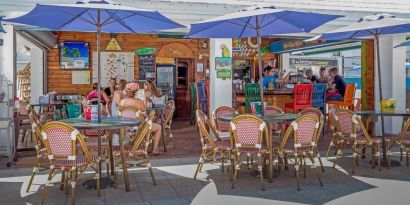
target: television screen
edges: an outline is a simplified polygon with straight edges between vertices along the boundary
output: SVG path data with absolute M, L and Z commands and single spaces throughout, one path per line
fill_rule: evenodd
M 89 69 L 89 44 L 86 42 L 64 42 L 60 44 L 60 67 L 63 69 Z

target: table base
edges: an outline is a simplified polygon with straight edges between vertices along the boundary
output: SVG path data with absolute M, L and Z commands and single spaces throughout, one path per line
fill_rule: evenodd
M 277 170 L 278 169 L 273 169 L 273 178 L 276 178 L 280 175 L 281 171 Z M 258 177 L 259 179 L 259 171 L 257 170 L 253 170 L 250 175 L 253 177 Z M 264 180 L 268 180 L 268 169 L 263 169 Z
M 391 159 L 390 162 L 390 167 L 401 166 L 401 162 L 396 160 Z M 380 164 L 382 168 L 383 167 L 388 167 L 388 160 L 381 160 Z M 370 165 L 372 162 L 372 160 L 370 160 Z
M 104 177 L 100 179 L 100 189 L 104 189 L 113 188 L 115 182 L 111 179 L 107 177 Z M 96 185 L 97 181 L 94 179 L 89 179 L 82 183 L 83 187 L 89 190 L 96 190 L 97 186 Z

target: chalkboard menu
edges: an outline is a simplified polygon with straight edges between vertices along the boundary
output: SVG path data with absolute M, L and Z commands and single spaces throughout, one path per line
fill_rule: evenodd
M 139 58 L 139 79 L 142 80 L 153 79 L 155 76 L 155 56 L 153 55 L 140 55 Z

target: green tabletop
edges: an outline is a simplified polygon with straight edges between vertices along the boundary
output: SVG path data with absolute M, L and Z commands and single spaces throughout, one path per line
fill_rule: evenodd
M 299 114 L 289 113 L 276 113 L 278 114 L 263 115 L 265 116 L 257 115 L 257 116 L 267 123 L 284 122 L 288 121 L 292 121 L 296 119 L 301 116 Z M 232 121 L 232 119 L 239 115 L 224 115 L 219 117 L 219 119 L 223 121 Z
M 110 117 L 102 117 L 100 123 L 96 121 L 88 121 L 83 118 L 73 118 L 60 120 L 60 122 L 63 122 L 68 124 L 78 129 L 116 129 L 120 128 L 136 126 L 140 124 L 140 121 L 137 119 L 128 118 Z

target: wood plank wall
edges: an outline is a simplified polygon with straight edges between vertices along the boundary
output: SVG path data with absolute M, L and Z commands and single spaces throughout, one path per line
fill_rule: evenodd
M 154 34 L 147 35 L 135 34 L 114 34 L 115 37 L 120 45 L 122 50 L 121 52 L 131 52 L 140 48 L 153 47 L 158 50 L 163 46 L 168 44 L 177 42 L 182 43 L 189 47 L 192 51 L 194 55 L 193 64 L 194 65 L 201 62 L 207 62 L 207 57 L 202 57 L 199 60 L 199 56 L 208 56 L 209 50 L 208 48 L 202 48 L 204 40 L 202 39 L 183 39 L 161 38 Z M 72 70 L 61 70 L 59 63 L 59 47 L 50 50 L 48 54 L 48 67 L 47 76 L 48 84 L 47 86 L 48 92 L 55 91 L 58 93 L 77 93 L 85 95 L 92 89 L 92 85 L 72 85 Z M 67 32 L 55 32 L 59 43 L 66 41 L 84 41 L 89 43 L 90 47 L 90 70 L 92 75 L 93 64 L 92 53 L 96 51 L 96 33 Z M 110 39 L 110 34 L 103 34 L 101 40 L 101 45 L 102 51 L 104 51 Z M 138 56 L 135 56 L 134 63 L 134 75 L 135 79 L 138 79 L 139 70 L 138 65 Z M 194 73 L 192 81 L 195 79 L 204 79 L 204 73 L 196 73 L 195 66 L 192 68 Z M 208 65 L 204 65 L 205 69 Z

